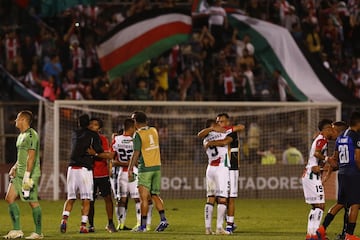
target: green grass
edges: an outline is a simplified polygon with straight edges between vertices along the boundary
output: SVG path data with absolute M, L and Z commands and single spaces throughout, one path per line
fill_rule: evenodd
M 124 231 L 110 234 L 106 232 L 104 228 L 107 222 L 105 215 L 104 201 L 99 199 L 96 203 L 95 224 L 96 232 L 82 235 L 78 233 L 80 218 L 80 201 L 76 202 L 68 222 L 68 228 L 67 233 L 63 234 L 59 233 L 59 225 L 64 201 L 41 201 L 43 213 L 43 232 L 46 239 L 182 239 L 236 239 L 253 240 L 257 239 L 276 240 L 290 240 L 305 239 L 305 235 L 309 208 L 302 200 L 237 200 L 235 221 L 238 226 L 238 230 L 232 236 L 208 236 L 204 235 L 204 222 L 203 217 L 204 199 L 188 200 L 165 200 L 166 214 L 170 224 L 169 228 L 165 231 L 161 233 L 150 232 L 144 233 L 135 233 Z M 18 201 L 21 211 L 21 219 L 22 229 L 26 235 L 33 231 L 33 227 L 32 216 L 30 208 L 27 204 Z M 0 235 L 5 235 L 11 228 L 11 223 L 7 208 L 5 201 L 0 201 Z M 331 239 L 335 239 L 335 233 L 341 230 L 342 222 L 342 213 L 336 218 L 328 230 L 328 235 Z M 135 214 L 133 202 L 130 202 L 127 220 L 127 226 L 132 227 L 135 222 Z M 155 228 L 159 220 L 158 214 L 154 210 L 152 228 Z M 328 202 L 326 207 L 330 207 L 333 202 Z M 214 217 L 213 226 L 217 220 Z M 216 207 L 214 212 L 216 216 Z

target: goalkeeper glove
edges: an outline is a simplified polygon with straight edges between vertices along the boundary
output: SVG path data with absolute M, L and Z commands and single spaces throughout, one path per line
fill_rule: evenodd
M 23 179 L 22 185 L 22 189 L 25 190 L 29 191 L 33 186 L 33 181 L 30 177 L 30 172 L 25 172 Z

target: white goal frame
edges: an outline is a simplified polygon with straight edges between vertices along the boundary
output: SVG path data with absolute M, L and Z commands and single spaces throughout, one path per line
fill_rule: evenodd
M 249 108 L 254 107 L 297 107 L 302 108 L 318 106 L 321 107 L 332 107 L 336 108 L 336 121 L 341 120 L 341 102 L 198 102 L 168 101 L 164 102 L 154 101 L 87 101 L 65 100 L 56 100 L 54 103 L 54 125 L 53 134 L 54 138 L 53 147 L 53 162 L 54 160 L 53 171 L 54 176 L 53 181 L 53 200 L 59 200 L 59 190 L 60 160 L 59 156 L 60 152 L 60 143 L 57 138 L 60 134 L 60 108 L 69 105 L 82 105 L 87 108 L 91 105 L 103 106 L 107 105 L 128 106 L 161 106 L 167 107 L 176 106 L 197 106 L 202 108 L 207 107 L 225 107 L 245 107 Z M 312 119 L 308 119 L 309 124 Z

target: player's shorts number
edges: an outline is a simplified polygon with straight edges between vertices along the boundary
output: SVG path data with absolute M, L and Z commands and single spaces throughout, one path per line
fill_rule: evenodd
M 212 150 L 211 156 L 214 157 L 218 155 L 218 150 L 216 146 L 212 146 L 208 148 Z
M 339 152 L 339 162 L 343 164 L 349 163 L 349 154 L 348 145 L 340 145 L 338 146 Z
M 128 150 L 122 149 L 118 149 L 119 157 L 120 160 L 123 161 L 129 161 L 131 158 L 133 151 L 132 149 Z
M 317 185 L 316 188 L 316 192 L 319 193 L 323 193 L 324 190 L 322 185 Z

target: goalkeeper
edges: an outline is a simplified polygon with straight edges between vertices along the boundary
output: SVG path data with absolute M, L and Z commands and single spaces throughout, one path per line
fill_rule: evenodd
M 40 168 L 40 146 L 39 137 L 36 131 L 30 127 L 33 117 L 32 112 L 24 110 L 18 113 L 15 123 L 20 132 L 18 136 L 16 144 L 17 150 L 17 161 L 14 166 L 10 169 L 9 175 L 11 179 L 8 188 L 5 199 L 9 205 L 9 211 L 13 226 L 13 230 L 3 237 L 6 239 L 22 238 L 24 234 L 21 229 L 20 220 L 20 212 L 18 204 L 15 201 L 19 195 L 22 201 L 28 202 L 32 210 L 33 219 L 35 224 L 35 232 L 31 233 L 26 239 L 43 239 L 42 230 L 42 213 L 38 199 L 38 186 L 41 173 Z

